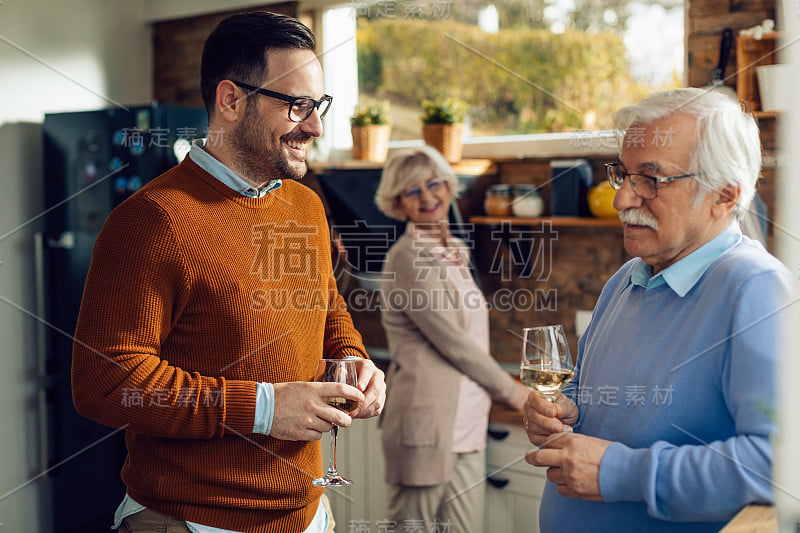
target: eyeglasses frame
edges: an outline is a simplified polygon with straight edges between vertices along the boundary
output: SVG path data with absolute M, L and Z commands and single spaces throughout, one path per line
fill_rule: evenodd
M 320 119 L 324 117 L 330 109 L 333 97 L 326 94 L 319 100 L 306 96 L 292 96 L 251 85 L 233 80 L 229 80 L 233 83 L 244 90 L 260 94 L 266 96 L 284 101 L 289 103 L 288 112 L 288 116 L 289 120 L 295 123 L 299 123 L 308 119 L 314 111 L 319 109 L 323 102 L 328 102 L 328 106 L 323 111 L 320 115 Z M 295 120 L 292 116 L 292 110 L 295 104 L 299 100 L 307 100 L 312 102 L 313 106 L 305 117 L 301 120 Z
M 665 177 L 657 177 L 639 173 L 631 173 L 621 170 L 622 163 L 618 161 L 605 164 L 608 180 L 612 188 L 616 191 L 621 190 L 625 177 L 629 179 L 633 191 L 636 196 L 645 200 L 651 200 L 657 198 L 658 194 L 658 184 L 663 183 L 668 183 L 677 180 L 696 176 L 698 173 L 689 173 Z M 651 179 L 654 183 L 653 189 L 655 194 L 651 197 L 647 197 L 640 195 L 632 181 L 630 181 L 630 176 L 638 176 Z M 613 179 L 612 174 L 615 170 L 620 172 L 624 175 L 622 180 L 619 184 Z
M 441 177 L 435 174 L 423 182 L 423 187 L 432 193 L 438 190 L 443 185 L 447 186 L 447 182 Z M 422 187 L 414 186 L 401 192 L 399 196 L 402 199 L 408 200 L 412 198 L 418 198 L 422 191 Z M 428 184 L 434 181 L 433 187 Z

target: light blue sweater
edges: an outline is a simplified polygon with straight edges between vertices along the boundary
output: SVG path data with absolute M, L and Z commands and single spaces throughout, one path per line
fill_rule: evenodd
M 542 532 L 717 531 L 746 503 L 772 501 L 770 435 L 776 430 L 773 414 L 780 311 L 789 296 L 789 274 L 786 268 L 733 225 L 709 243 L 655 276 L 639 258 L 627 262 L 607 283 L 596 306 L 591 323 L 580 340 L 576 378 L 565 391 L 578 405 L 581 417 L 574 431 L 613 441 L 602 458 L 599 479 L 603 503 L 561 497 L 549 481 L 541 503 L 540 522 Z

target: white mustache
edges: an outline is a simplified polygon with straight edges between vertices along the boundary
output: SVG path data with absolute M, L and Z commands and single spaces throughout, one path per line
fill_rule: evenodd
M 658 231 L 658 221 L 651 215 L 642 210 L 634 208 L 630 208 L 619 212 L 619 217 L 622 222 L 628 224 L 645 226 Z

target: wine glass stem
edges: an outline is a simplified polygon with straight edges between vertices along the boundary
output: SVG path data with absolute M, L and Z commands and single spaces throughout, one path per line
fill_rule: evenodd
M 331 432 L 331 455 L 328 472 L 335 475 L 337 474 L 336 461 L 336 443 L 338 431 L 338 426 L 333 425 Z

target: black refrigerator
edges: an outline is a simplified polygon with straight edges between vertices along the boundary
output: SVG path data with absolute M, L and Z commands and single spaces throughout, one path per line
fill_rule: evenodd
M 44 319 L 40 330 L 39 369 L 42 386 L 40 405 L 42 420 L 42 446 L 52 493 L 52 522 L 56 533 L 109 531 L 115 510 L 125 492 L 119 475 L 126 455 L 123 431 L 102 426 L 79 415 L 73 407 L 70 377 L 72 344 L 82 293 L 95 239 L 110 211 L 144 184 L 178 163 L 188 151 L 191 140 L 207 135 L 207 117 L 203 109 L 153 103 L 145 106 L 46 115 L 43 125 L 45 210 L 44 233 L 37 236 L 37 260 L 40 312 Z

